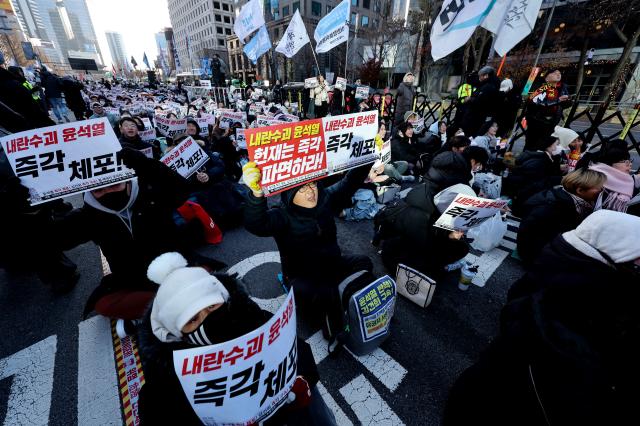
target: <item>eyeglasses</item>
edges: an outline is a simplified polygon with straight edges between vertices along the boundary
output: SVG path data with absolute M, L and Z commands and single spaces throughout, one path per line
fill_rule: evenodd
M 622 161 L 617 162 L 614 164 L 619 164 L 630 165 L 628 166 L 632 165 L 632 161 L 630 160 L 624 160 Z
M 313 192 L 317 191 L 317 184 L 315 183 L 309 183 L 304 185 L 299 189 L 298 193 L 305 194 L 312 190 Z

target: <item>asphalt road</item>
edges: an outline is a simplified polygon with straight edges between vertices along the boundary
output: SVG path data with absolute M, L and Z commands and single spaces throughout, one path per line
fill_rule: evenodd
M 326 344 L 312 327 L 299 323 L 299 334 L 312 344 L 321 375 L 321 391 L 340 424 L 438 425 L 449 388 L 460 373 L 474 362 L 497 331 L 498 316 L 509 287 L 522 273 L 519 262 L 511 257 L 508 249 L 498 249 L 473 259 L 482 267 L 478 279 L 485 287 L 472 286 L 466 293 L 457 289 L 457 277 L 452 275 L 449 282 L 438 282 L 432 305 L 423 309 L 400 297 L 392 325 L 392 336 L 370 357 L 357 358 L 344 351 L 337 359 L 326 357 Z M 0 269 L 0 317 L 4 336 L 0 341 L 0 419 L 5 419 L 5 424 L 47 424 L 65 426 L 79 424 L 122 424 L 122 419 L 112 413 L 102 412 L 114 388 L 103 388 L 102 381 L 115 382 L 116 376 L 86 383 L 95 373 L 87 369 L 86 364 L 112 362 L 114 357 L 100 352 L 111 347 L 111 342 L 86 339 L 87 322 L 82 322 L 81 313 L 86 299 L 102 275 L 98 248 L 89 242 L 67 253 L 78 265 L 81 278 L 76 288 L 67 295 L 55 297 L 32 274 L 10 274 Z M 277 279 L 279 266 L 276 246 L 272 238 L 258 238 L 240 228 L 227 233 L 221 246 L 205 248 L 204 252 L 234 266 L 242 270 L 251 295 L 260 299 L 271 299 L 282 295 L 283 291 Z M 352 223 L 338 220 L 340 243 L 345 253 L 365 253 L 373 259 L 377 276 L 386 274 L 374 247 L 369 242 L 373 234 L 371 222 Z M 98 330 L 108 340 L 108 330 Z M 514 242 L 504 241 L 511 248 Z

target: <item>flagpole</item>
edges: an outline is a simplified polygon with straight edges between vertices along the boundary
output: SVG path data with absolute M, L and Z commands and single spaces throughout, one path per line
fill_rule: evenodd
M 318 74 L 321 74 L 318 61 L 315 50 L 311 44 L 312 43 L 309 43 L 310 47 L 311 47 L 313 56 L 316 64 Z
M 554 2 L 547 20 L 543 35 L 540 44 L 532 69 L 534 69 L 537 65 L 545 42 L 554 12 L 557 4 L 557 0 L 554 0 Z
M 344 79 L 348 81 L 347 75 L 348 63 L 348 58 L 349 38 L 349 22 L 348 20 L 346 24 L 348 29 L 347 30 L 348 34 L 347 35 L 346 45 L 345 60 L 345 75 Z

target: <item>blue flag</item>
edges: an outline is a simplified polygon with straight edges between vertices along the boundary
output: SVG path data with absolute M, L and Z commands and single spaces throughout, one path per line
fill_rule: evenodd
M 146 53 L 146 51 L 143 55 L 143 61 L 147 68 L 150 69 L 152 68 L 150 67 Z
M 244 46 L 243 50 L 247 57 L 255 64 L 260 56 L 268 51 L 272 46 L 266 27 L 263 25 L 249 42 Z

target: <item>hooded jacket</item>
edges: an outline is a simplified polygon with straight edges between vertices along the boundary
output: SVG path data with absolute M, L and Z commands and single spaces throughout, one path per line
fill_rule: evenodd
M 503 186 L 503 193 L 514 198 L 514 207 L 518 210 L 529 197 L 536 193 L 560 184 L 562 175 L 561 172 L 559 162 L 549 156 L 546 152 L 538 151 L 525 151 L 516 159 L 516 166 L 505 180 Z
M 173 361 L 173 352 L 194 347 L 187 342 L 162 343 L 152 332 L 149 310 L 138 330 L 138 344 L 144 373 L 145 383 L 142 387 L 139 396 L 139 414 L 142 425 L 201 425 L 202 423 L 192 408 L 175 373 Z M 230 308 L 235 314 L 230 323 L 224 324 L 224 327 L 230 328 L 237 337 L 252 331 L 264 324 L 271 317 L 270 313 L 262 310 L 252 301 L 240 282 L 236 278 L 216 273 L 216 277 L 230 293 Z M 312 388 L 319 380 L 318 372 L 308 344 L 298 339 L 298 375 L 304 376 Z M 271 419 L 264 424 L 281 424 L 275 419 Z M 287 411 L 285 406 L 274 415 L 277 419 L 279 411 Z
M 397 89 L 396 97 L 395 116 L 396 124 L 399 124 L 403 119 L 406 112 L 412 109 L 413 105 L 413 101 L 415 93 L 415 89 L 410 85 L 403 81 L 399 85 Z
M 530 426 L 543 424 L 622 425 L 638 423 L 637 402 L 640 395 L 637 385 L 640 375 L 639 358 L 640 318 L 637 303 L 640 292 L 638 275 L 626 272 L 599 259 L 593 244 L 615 256 L 617 246 L 626 248 L 629 257 L 640 257 L 639 231 L 630 232 L 628 238 L 606 234 L 612 229 L 611 222 L 597 221 L 600 211 L 588 217 L 577 229 L 557 237 L 545 247 L 531 269 L 509 291 L 508 302 L 502 311 L 500 333 L 478 363 L 464 373 L 454 387 L 447 408 L 449 419 L 444 424 L 466 424 L 467 419 L 479 424 L 520 425 Z M 636 220 L 635 229 L 640 229 L 637 218 L 628 215 L 621 221 Z
M 248 231 L 260 237 L 274 237 L 279 249 L 284 277 L 288 279 L 312 275 L 316 276 L 325 274 L 330 276 L 333 271 L 327 266 L 334 264 L 341 256 L 341 250 L 337 241 L 337 232 L 334 216 L 351 204 L 351 197 L 363 183 L 371 166 L 367 165 L 349 171 L 343 179 L 327 188 L 323 188 L 322 181 L 318 181 L 318 196 L 317 207 L 310 209 L 299 207 L 293 203 L 293 199 L 299 188 L 294 188 L 281 193 L 281 207 L 268 209 L 266 197 L 256 197 L 249 191 L 244 209 L 245 226 Z
M 517 236 L 517 247 L 520 258 L 527 264 L 531 264 L 540 253 L 546 244 L 550 243 L 553 239 L 564 232 L 575 229 L 580 223 L 582 219 L 577 212 L 575 204 L 572 198 L 560 185 L 551 189 L 543 191 L 532 196 L 525 202 L 523 210 L 523 218 Z
M 98 245 L 109 263 L 113 276 L 119 276 L 118 285 L 133 288 L 149 289 L 149 283 L 146 277 L 146 270 L 151 261 L 161 254 L 170 251 L 184 252 L 186 244 L 173 219 L 174 211 L 186 201 L 189 193 L 188 184 L 183 178 L 160 162 L 146 158 L 143 154 L 124 149 L 123 154 L 124 163 L 136 171 L 137 181 L 132 181 L 132 189 L 128 204 L 120 211 L 114 211 L 103 206 L 89 193 L 85 193 L 85 206 L 74 210 L 64 217 L 54 222 L 52 229 L 54 240 L 58 241 L 63 249 L 67 250 L 85 242 L 92 241 Z

